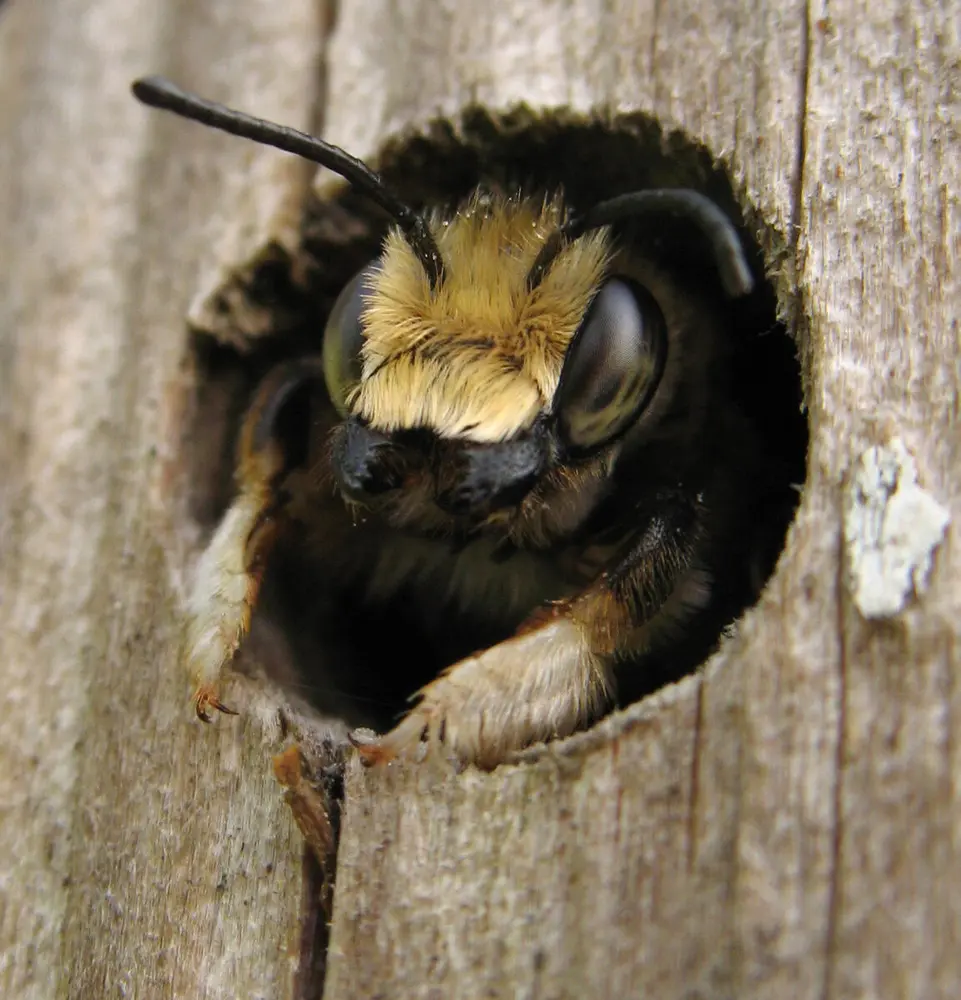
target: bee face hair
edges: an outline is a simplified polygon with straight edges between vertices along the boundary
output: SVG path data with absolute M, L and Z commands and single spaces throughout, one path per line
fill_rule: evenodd
M 538 285 L 529 289 L 526 278 L 540 250 L 564 219 L 557 200 L 538 206 L 525 201 L 497 200 L 473 202 L 447 222 L 435 221 L 432 227 L 445 258 L 451 262 L 444 281 L 435 289 L 427 285 L 407 242 L 394 233 L 388 236 L 380 266 L 371 279 L 370 294 L 363 316 L 362 380 L 350 399 L 351 412 L 384 432 L 420 427 L 428 428 L 441 437 L 480 443 L 502 442 L 530 428 L 554 397 L 566 353 L 606 272 L 611 253 L 606 230 L 593 231 L 564 250 Z

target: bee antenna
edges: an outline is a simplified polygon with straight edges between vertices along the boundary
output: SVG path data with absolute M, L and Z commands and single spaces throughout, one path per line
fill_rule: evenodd
M 562 248 L 589 230 L 612 224 L 627 218 L 653 214 L 673 214 L 694 223 L 709 242 L 725 290 L 732 298 L 750 294 L 755 284 L 736 227 L 725 213 L 711 200 L 696 190 L 678 188 L 644 190 L 617 196 L 596 205 L 583 217 L 571 219 L 552 234 L 544 244 L 528 274 L 528 287 L 532 289 L 540 282 Z
M 431 287 L 436 288 L 444 278 L 444 263 L 436 242 L 425 220 L 391 193 L 377 174 L 361 161 L 337 147 L 295 129 L 266 121 L 184 91 L 163 77 L 152 76 L 137 80 L 132 85 L 133 96 L 146 105 L 168 111 L 225 132 L 289 152 L 331 169 L 385 210 L 396 222 L 423 265 Z

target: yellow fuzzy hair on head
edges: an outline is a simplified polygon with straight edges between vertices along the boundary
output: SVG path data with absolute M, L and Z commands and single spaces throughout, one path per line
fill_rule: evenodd
M 445 438 L 460 438 L 480 443 L 504 440 L 530 426 L 554 395 L 568 347 L 609 264 L 610 252 L 608 230 L 595 230 L 565 246 L 535 289 L 527 289 L 527 275 L 541 247 L 565 220 L 560 201 L 537 202 L 482 196 L 474 198 L 451 219 L 435 218 L 430 223 L 445 264 L 444 279 L 433 290 L 418 257 L 398 229 L 390 232 L 362 319 L 365 335 L 362 378 L 350 400 L 350 410 L 383 432 L 426 426 Z

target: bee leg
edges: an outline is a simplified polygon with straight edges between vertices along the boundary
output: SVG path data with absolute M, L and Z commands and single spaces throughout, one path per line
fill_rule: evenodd
M 536 611 L 513 637 L 453 665 L 420 692 L 420 701 L 400 724 L 379 740 L 354 744 L 365 763 L 383 763 L 408 752 L 426 737 L 429 745 L 441 742 L 463 761 L 491 768 L 533 742 L 563 737 L 586 725 L 611 702 L 614 691 L 613 669 L 618 657 L 645 649 L 665 617 L 677 619 L 702 599 L 703 578 L 692 567 L 697 532 L 690 520 L 674 510 L 666 518 L 655 517 L 614 568 L 577 597 Z
M 237 474 L 239 493 L 224 516 L 198 563 L 193 589 L 188 597 L 183 661 L 194 687 L 193 704 L 200 720 L 211 722 L 211 710 L 236 714 L 219 700 L 218 689 L 222 671 L 231 661 L 248 630 L 268 560 L 284 518 L 286 499 L 280 484 L 286 469 L 285 455 L 274 434 L 279 413 L 294 391 L 307 380 L 318 377 L 316 367 L 302 362 L 278 368 L 259 389 L 242 427 Z
M 610 700 L 613 689 L 610 666 L 592 652 L 586 631 L 567 614 L 560 613 L 543 623 L 456 664 L 420 692 L 421 701 L 396 728 L 375 743 L 356 745 L 366 763 L 384 763 L 417 745 L 425 735 L 430 745 L 442 742 L 461 760 L 492 768 L 511 752 L 532 742 L 567 735 L 583 725 Z
M 269 496 L 262 490 L 247 487 L 231 505 L 198 563 L 194 586 L 188 600 L 184 660 L 187 671 L 195 687 L 193 701 L 198 718 L 206 722 L 211 721 L 210 710 L 237 714 L 218 699 L 220 674 L 233 657 L 249 627 L 251 615 L 257 600 L 264 568 L 275 534 Z

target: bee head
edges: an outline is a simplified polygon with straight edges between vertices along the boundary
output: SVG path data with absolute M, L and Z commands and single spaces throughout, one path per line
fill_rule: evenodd
M 720 249 L 722 279 L 733 295 L 749 291 L 752 280 L 731 223 L 710 201 L 690 190 L 643 192 L 600 204 L 583 219 L 569 219 L 559 198 L 538 202 L 477 194 L 450 218 L 436 215 L 427 221 L 444 265 L 441 280 L 433 284 L 401 230 L 389 233 L 382 254 L 345 286 L 330 315 L 324 338 L 324 370 L 328 391 L 344 422 L 335 436 L 334 473 L 346 498 L 392 511 L 396 522 L 418 521 L 433 504 L 452 519 L 503 522 L 507 515 L 528 516 L 533 508 L 594 484 L 623 436 L 634 426 L 658 389 L 668 354 L 668 328 L 662 308 L 652 291 L 620 270 L 610 225 L 633 215 L 677 212 L 695 220 Z
M 658 391 L 668 355 L 669 333 L 662 305 L 646 285 L 618 271 L 610 227 L 635 216 L 680 216 L 697 227 L 709 246 L 724 287 L 730 295 L 747 294 L 754 283 L 736 232 L 727 217 L 703 195 L 686 189 L 646 190 L 609 199 L 580 217 L 569 217 L 559 198 L 537 203 L 478 195 L 451 217 L 423 216 L 402 203 L 364 163 L 323 141 L 189 95 L 162 78 L 147 78 L 132 85 L 138 100 L 228 132 L 286 150 L 333 169 L 389 213 L 395 223 L 380 255 L 343 289 L 330 315 L 323 339 L 323 376 L 341 420 L 332 440 L 334 478 L 346 500 L 385 510 L 395 524 L 446 531 L 460 522 L 503 521 L 507 512 L 522 515 L 565 492 L 596 495 L 621 438 L 636 424 Z

